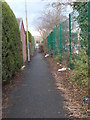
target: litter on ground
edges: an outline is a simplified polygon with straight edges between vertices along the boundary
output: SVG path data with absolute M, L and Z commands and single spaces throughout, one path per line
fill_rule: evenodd
M 59 71 L 57 72 L 66 71 L 66 68 L 62 68 L 57 70 Z
M 22 71 L 25 67 L 25 65 L 21 67 L 21 69 Z
M 47 54 L 46 53 L 45 58 L 50 56 L 48 55 L 50 54 Z

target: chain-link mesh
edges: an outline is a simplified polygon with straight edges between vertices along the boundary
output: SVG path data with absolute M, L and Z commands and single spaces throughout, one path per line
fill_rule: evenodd
M 87 95 L 90 101 L 90 98 L 90 62 L 90 26 L 90 0 L 89 2 L 75 3 L 74 2 L 74 6 L 75 4 L 73 12 L 70 15 L 69 13 L 68 19 L 61 23 L 60 24 L 60 25 L 54 28 L 52 32 L 51 32 L 47 38 L 49 54 L 53 54 L 53 57 L 57 58 L 61 63 L 62 65 L 66 66 L 67 70 L 70 70 L 70 79 L 76 86 L 80 86 L 80 92 L 82 87 L 84 89 L 85 87 L 88 88 L 88 95 L 86 90 L 86 94 L 84 94 L 84 96 Z M 90 104 L 88 106 L 89 110 L 90 108 Z
M 54 57 L 58 57 L 58 58 L 61 62 L 61 63 L 70 67 L 73 68 L 73 65 L 72 60 L 80 59 L 79 53 L 82 51 L 86 52 L 88 47 L 88 42 L 87 44 L 88 40 L 88 7 L 87 3 L 82 4 L 80 7 L 79 7 L 77 11 L 75 9 L 70 15 L 69 13 L 69 18 L 63 22 L 58 26 L 57 25 L 49 35 L 47 38 L 48 46 L 48 52 L 54 56 Z M 80 13 L 83 12 L 85 13 L 84 17 L 81 15 L 78 14 L 82 14 Z M 87 55 L 86 56 L 87 58 Z
M 70 63 L 70 59 L 69 59 L 70 57 L 70 53 L 69 52 L 70 48 L 69 44 L 70 46 L 69 37 L 69 19 L 66 20 L 66 21 L 61 24 L 62 40 L 62 60 L 64 65 L 65 63 L 65 65 Z

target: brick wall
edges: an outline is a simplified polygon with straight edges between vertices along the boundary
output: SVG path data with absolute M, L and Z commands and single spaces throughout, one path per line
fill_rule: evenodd
M 22 44 L 23 57 L 23 61 L 25 64 L 26 60 L 26 43 L 25 34 L 23 22 L 22 23 L 20 33 Z

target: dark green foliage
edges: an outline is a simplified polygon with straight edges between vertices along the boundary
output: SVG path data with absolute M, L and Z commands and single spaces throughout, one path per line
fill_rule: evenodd
M 16 18 L 14 14 L 6 2 L 3 2 L 2 5 L 2 75 L 3 83 L 9 81 L 14 74 L 15 76 L 15 74 L 21 67 L 23 62 L 22 55 L 22 48 L 20 36 L 19 29 Z
M 78 56 L 74 56 L 73 55 L 74 59 L 72 59 L 72 63 L 74 67 L 74 75 L 72 79 L 75 83 L 80 85 L 81 86 L 88 86 L 88 56 L 87 52 L 88 46 L 88 3 L 80 2 L 75 2 L 73 6 L 73 9 L 78 11 L 79 14 L 77 18 L 76 19 L 78 23 L 80 28 L 81 28 L 80 37 L 80 42 L 81 48 L 79 52 L 79 55 Z
M 74 80 L 77 85 L 78 83 L 81 87 L 86 86 L 88 86 L 88 56 L 87 56 L 85 51 L 87 50 L 84 49 L 80 51 L 78 58 L 75 56 L 75 57 L 72 61 L 73 66 L 74 64 L 74 70 L 73 68 L 74 75 L 72 79 Z
M 41 44 L 40 43 L 39 48 L 40 52 L 43 53 L 44 51 L 43 45 Z
M 80 41 L 81 43 L 82 48 L 83 47 L 87 47 L 88 45 L 88 2 L 74 2 L 73 9 L 78 11 L 79 15 L 78 16 L 76 19 L 78 22 L 79 26 L 81 29 L 81 34 L 82 40 Z
M 33 36 L 31 34 L 31 45 L 30 45 L 31 57 L 34 53 L 35 47 L 35 41 Z
M 48 50 L 49 54 L 52 52 L 56 60 L 60 60 L 60 61 L 63 65 L 71 68 L 73 72 L 74 76 L 71 76 L 73 80 L 75 83 L 80 85 L 81 86 L 85 85 L 86 86 L 87 86 L 88 80 L 88 46 L 88 3 L 86 2 L 74 2 L 73 5 L 73 11 L 70 15 L 69 13 L 69 18 L 67 19 L 58 26 L 54 28 L 52 32 L 48 35 L 47 40 L 48 46 Z
M 34 38 L 30 32 L 28 30 L 28 38 L 29 42 L 30 54 L 32 56 L 34 52 L 35 42 Z M 26 36 L 26 49 L 27 49 L 27 32 L 25 32 Z M 28 54 L 27 53 L 27 55 L 28 55 Z M 27 57 L 28 59 L 28 56 Z M 26 50 L 26 51 L 27 51 L 27 50 Z
M 39 49 L 42 54 L 44 51 L 44 43 L 43 39 L 40 45 L 39 44 Z

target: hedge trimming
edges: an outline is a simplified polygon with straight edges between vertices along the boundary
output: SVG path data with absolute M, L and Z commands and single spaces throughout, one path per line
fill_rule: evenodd
M 19 26 L 18 26 L 16 18 L 13 12 L 10 8 L 8 4 L 6 2 L 2 2 L 2 82 L 4 83 L 9 82 L 13 75 L 17 74 L 16 73 L 21 67 L 23 63 L 22 50 L 22 45 L 20 37 Z

